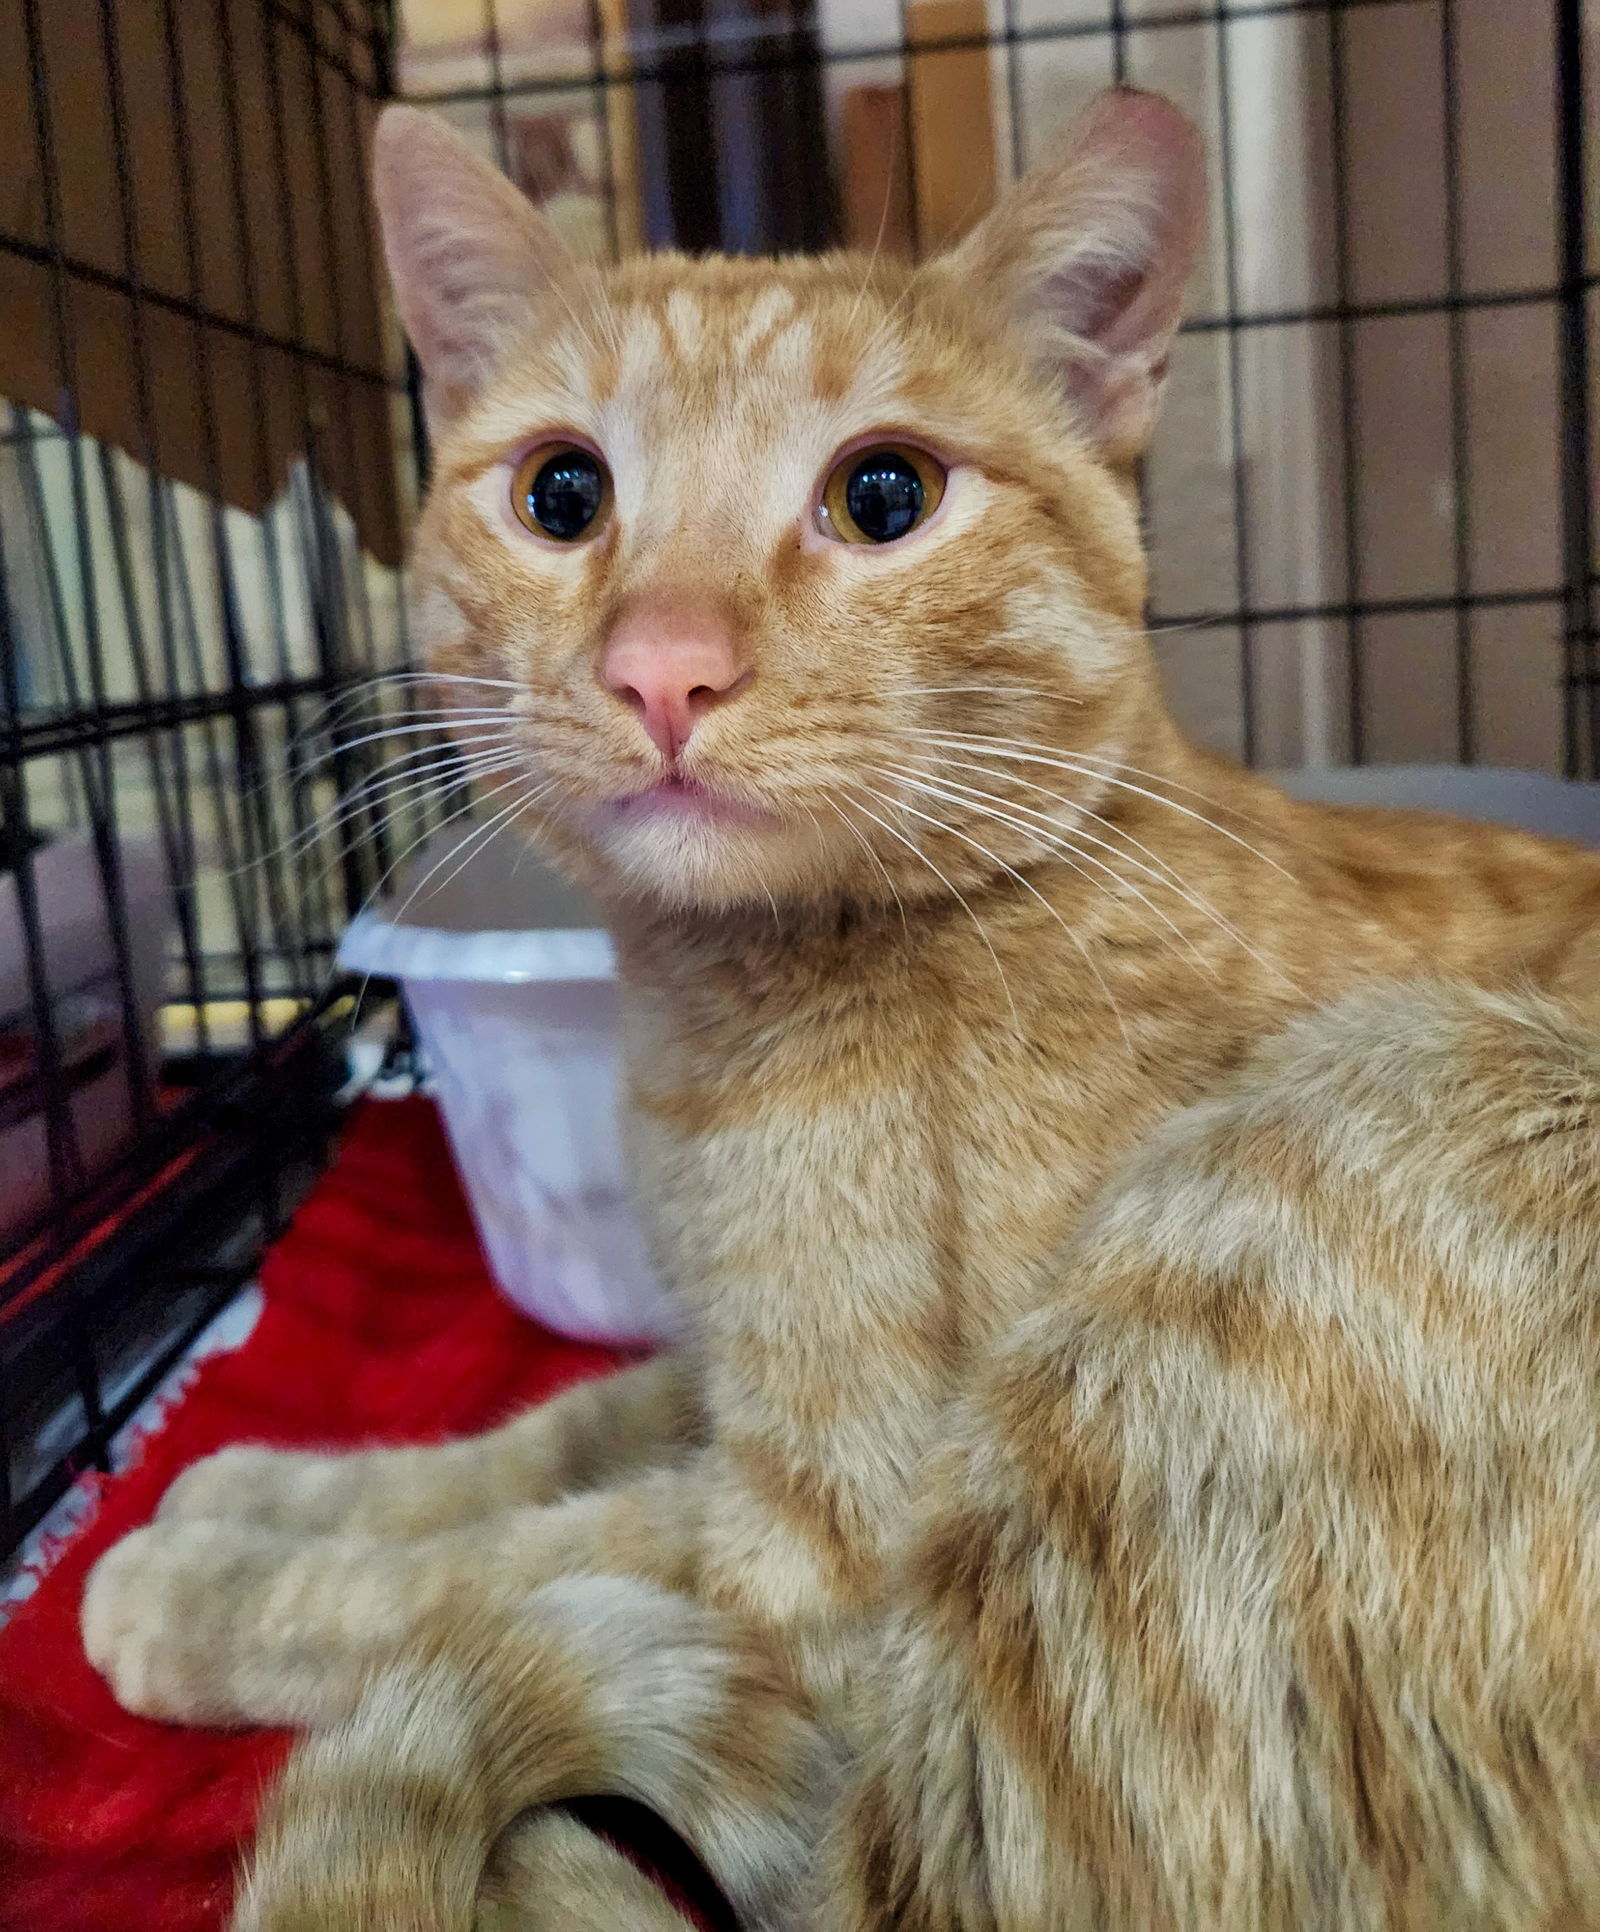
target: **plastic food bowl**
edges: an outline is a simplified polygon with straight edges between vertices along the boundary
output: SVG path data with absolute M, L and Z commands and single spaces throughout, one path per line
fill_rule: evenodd
M 611 1343 L 652 1343 L 671 1334 L 668 1307 L 649 1265 L 627 1185 L 618 1130 L 617 992 L 611 943 L 592 909 L 509 836 L 459 858 L 474 835 L 471 828 L 442 834 L 425 849 L 391 902 L 354 920 L 338 953 L 342 967 L 400 981 L 434 1077 L 441 1113 L 490 1267 L 501 1289 L 523 1312 L 568 1336 Z

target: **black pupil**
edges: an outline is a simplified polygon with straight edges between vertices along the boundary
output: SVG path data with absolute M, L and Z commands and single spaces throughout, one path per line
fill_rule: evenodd
M 541 466 L 528 490 L 527 501 L 532 517 L 547 532 L 560 540 L 572 540 L 582 534 L 600 510 L 603 493 L 603 479 L 598 461 L 586 452 L 577 449 L 554 455 Z
M 924 492 L 921 478 L 909 460 L 887 450 L 866 455 L 851 471 L 844 495 L 849 513 L 862 534 L 875 544 L 896 540 L 914 527 L 923 512 Z

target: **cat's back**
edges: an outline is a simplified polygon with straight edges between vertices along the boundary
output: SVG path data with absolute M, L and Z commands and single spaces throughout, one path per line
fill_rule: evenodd
M 1057 1294 L 999 1345 L 952 1432 L 936 1520 L 917 1567 L 915 1659 L 897 1689 L 903 1731 L 929 1726 L 929 1763 L 886 1772 L 882 1818 L 924 1801 L 956 1708 L 975 1726 L 985 1782 L 969 1800 L 989 1829 L 1005 1812 L 1051 1819 L 1035 1850 L 981 1881 L 1012 1890 L 1001 1923 L 1117 1926 L 1414 1931 L 1600 1925 L 1600 1037 L 1566 1009 L 1537 999 L 1415 985 L 1372 988 L 1293 1025 L 1210 1099 L 1169 1119 L 1110 1181 L 1061 1253 Z
M 1572 842 L 1505 825 L 1410 809 L 1295 800 L 1252 779 L 1257 816 L 1269 797 L 1277 849 L 1315 906 L 1330 938 L 1350 929 L 1381 933 L 1393 957 L 1393 977 L 1417 969 L 1484 983 L 1516 979 L 1547 988 L 1559 981 L 1569 959 L 1594 958 L 1594 986 L 1600 994 L 1600 954 L 1589 951 L 1600 932 L 1600 855 Z

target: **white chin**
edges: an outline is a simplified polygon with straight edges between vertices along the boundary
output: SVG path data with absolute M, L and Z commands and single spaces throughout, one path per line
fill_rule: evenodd
M 783 831 L 702 823 L 689 818 L 664 817 L 609 829 L 601 841 L 605 856 L 622 881 L 633 889 L 683 905 L 728 905 L 746 901 L 761 903 L 793 881 L 795 866 L 789 838 Z

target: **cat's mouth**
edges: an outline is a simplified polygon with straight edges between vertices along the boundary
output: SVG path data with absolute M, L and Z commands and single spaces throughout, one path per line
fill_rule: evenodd
M 671 772 L 648 788 L 613 799 L 606 808 L 616 821 L 624 824 L 664 818 L 686 820 L 703 824 L 766 830 L 777 829 L 783 822 L 771 811 L 695 780 Z

